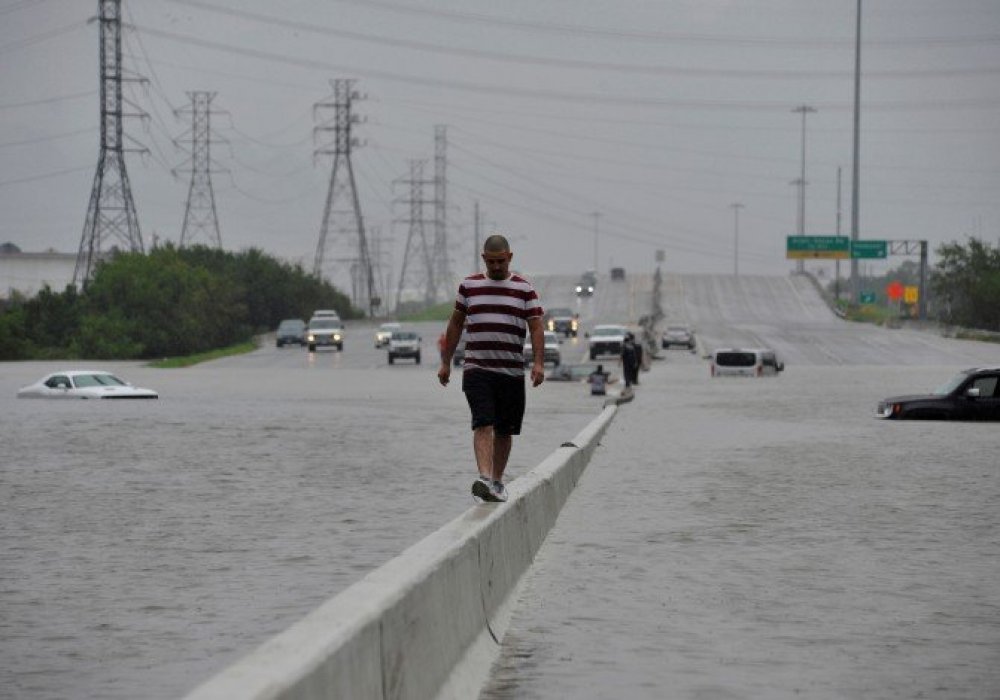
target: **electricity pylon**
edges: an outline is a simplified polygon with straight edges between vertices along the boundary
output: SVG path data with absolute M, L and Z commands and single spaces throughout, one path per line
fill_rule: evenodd
M 409 218 L 402 220 L 408 224 L 408 232 L 405 245 L 395 303 L 395 308 L 399 309 L 404 289 L 419 289 L 423 287 L 424 297 L 423 301 L 427 306 L 435 302 L 433 292 L 436 288 L 434 280 L 435 268 L 432 245 L 427 240 L 425 224 L 429 222 L 424 219 L 423 208 L 424 204 L 433 202 L 423 198 L 423 188 L 425 184 L 432 184 L 423 178 L 425 160 L 410 160 L 410 179 L 396 180 L 397 183 L 409 185 L 409 199 L 401 201 L 409 205 Z M 418 259 L 423 262 L 424 275 L 421 276 L 419 269 L 413 262 Z
M 452 281 L 450 266 L 446 216 L 447 206 L 446 194 L 447 146 L 447 134 L 445 125 L 435 125 L 434 195 L 434 238 L 433 257 L 434 273 L 430 278 L 428 294 L 433 301 L 439 301 L 440 287 L 449 285 Z
M 121 13 L 121 0 L 98 0 L 100 71 L 100 151 L 73 277 L 74 285 L 85 287 L 92 275 L 96 261 L 102 254 L 104 244 L 114 237 L 129 252 L 144 252 L 139 225 L 124 159 L 125 151 L 148 152 L 144 147 L 126 148 L 122 119 L 126 116 L 146 117 L 145 113 L 123 97 L 122 86 L 123 81 L 144 81 L 136 76 L 125 76 L 122 66 Z M 126 104 L 136 112 L 127 114 L 122 110 Z
M 355 306 L 368 308 L 372 317 L 380 301 L 375 292 L 375 282 L 351 158 L 352 148 L 361 144 L 351 134 L 352 126 L 361 120 L 351 112 L 353 101 L 361 98 L 360 94 L 353 89 L 354 79 L 338 79 L 331 81 L 334 90 L 333 101 L 314 104 L 314 113 L 321 109 L 334 108 L 333 123 L 327 122 L 314 128 L 314 132 L 333 131 L 334 137 L 333 144 L 315 150 L 316 155 L 333 155 L 333 164 L 318 243 L 314 260 L 313 274 L 319 279 L 323 276 L 325 259 L 331 231 L 337 230 L 336 220 L 346 218 L 346 225 L 338 228 L 348 233 L 347 247 L 352 245 L 351 237 L 355 238 L 356 253 L 350 256 L 355 262 L 357 283 L 350 286 L 359 290 L 352 300 Z M 343 196 L 347 197 L 350 209 L 336 209 L 337 200 Z
M 183 247 L 199 236 L 206 238 L 208 243 L 218 248 L 222 247 L 211 175 L 212 170 L 211 149 L 212 136 L 210 122 L 212 101 L 217 93 L 204 91 L 187 92 L 191 102 L 190 108 L 176 110 L 175 115 L 190 112 L 192 119 L 191 128 L 174 142 L 191 144 L 191 157 L 182 165 L 188 165 L 189 169 L 175 169 L 173 173 L 190 172 L 191 176 L 179 246 Z

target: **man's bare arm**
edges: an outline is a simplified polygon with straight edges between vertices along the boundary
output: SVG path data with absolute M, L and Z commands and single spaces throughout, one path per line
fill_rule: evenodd
M 456 308 L 452 313 L 445 331 L 445 342 L 441 357 L 441 365 L 438 372 L 439 381 L 443 386 L 447 386 L 450 378 L 451 368 L 451 363 L 459 341 L 465 322 L 466 314 Z
M 527 323 L 531 342 L 533 358 L 533 363 L 531 373 L 532 385 L 535 387 L 539 386 L 544 380 L 544 337 L 543 324 L 541 318 L 536 316 L 528 319 Z

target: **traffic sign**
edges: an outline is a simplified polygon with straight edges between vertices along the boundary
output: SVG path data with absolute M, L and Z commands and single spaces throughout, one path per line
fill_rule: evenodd
M 865 291 L 860 293 L 860 304 L 872 304 L 876 303 L 876 293 L 869 291 Z
M 890 300 L 895 301 L 900 300 L 904 294 L 904 285 L 898 281 L 893 281 L 887 285 L 886 290 L 887 295 Z
M 851 242 L 851 259 L 866 259 L 887 258 L 888 254 L 888 242 L 885 240 L 856 240 Z
M 791 259 L 850 259 L 850 239 L 845 236 L 787 236 L 786 253 L 786 258 Z
M 916 286 L 906 286 L 904 289 L 904 302 L 908 304 L 914 304 L 918 302 L 919 296 L 919 288 Z

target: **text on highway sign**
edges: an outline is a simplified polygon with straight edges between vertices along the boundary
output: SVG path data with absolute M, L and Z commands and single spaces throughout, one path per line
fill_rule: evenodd
M 796 236 L 787 236 L 786 258 L 791 259 L 848 259 L 850 255 L 850 239 L 845 236 Z

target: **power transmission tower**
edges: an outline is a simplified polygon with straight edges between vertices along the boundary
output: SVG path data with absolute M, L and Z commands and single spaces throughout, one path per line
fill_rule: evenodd
M 190 111 L 192 120 L 190 129 L 174 142 L 191 143 L 191 157 L 185 164 L 190 168 L 173 172 L 191 172 L 191 178 L 179 246 L 183 247 L 197 237 L 202 236 L 212 245 L 218 248 L 222 247 L 211 175 L 212 170 L 211 149 L 212 134 L 210 125 L 211 103 L 217 93 L 204 91 L 187 92 L 191 102 L 191 107 L 175 111 L 176 116 Z
M 433 291 L 436 287 L 433 277 L 435 270 L 432 246 L 428 244 L 425 228 L 426 221 L 423 212 L 423 205 L 432 202 L 424 199 L 423 192 L 424 185 L 432 184 L 423 178 L 425 160 L 410 160 L 410 178 L 395 181 L 409 186 L 409 200 L 402 200 L 409 205 L 409 218 L 403 221 L 408 223 L 408 232 L 405 245 L 395 303 L 397 310 L 400 306 L 404 289 L 419 289 L 423 286 L 424 294 L 424 303 L 428 305 L 434 302 Z M 424 276 L 419 275 L 419 269 L 412 263 L 415 257 L 423 260 Z
M 434 195 L 434 238 L 433 261 L 435 268 L 427 293 L 434 302 L 438 301 L 439 285 L 449 285 L 452 280 L 450 266 L 446 216 L 447 208 L 446 192 L 447 148 L 447 134 L 445 125 L 435 125 Z
M 143 82 L 142 78 L 135 76 L 125 76 L 122 66 L 122 47 L 121 0 L 98 0 L 100 71 L 100 151 L 73 277 L 73 285 L 86 286 L 92 274 L 96 262 L 109 239 L 115 239 L 130 252 L 144 252 L 137 216 L 124 160 L 125 151 L 148 152 L 139 145 L 126 149 L 123 117 L 148 116 L 135 105 L 123 99 L 122 86 L 123 81 Z M 136 112 L 126 114 L 123 107 L 127 104 Z
M 314 128 L 314 133 L 332 131 L 334 135 L 333 144 L 315 150 L 316 155 L 333 155 L 333 164 L 318 243 L 315 255 L 313 273 L 318 279 L 323 276 L 326 250 L 337 221 L 346 221 L 347 225 L 338 227 L 351 234 L 346 242 L 350 248 L 354 237 L 357 248 L 352 257 L 356 266 L 352 286 L 359 290 L 352 300 L 356 307 L 368 307 L 370 315 L 374 316 L 376 308 L 381 302 L 375 291 L 375 282 L 351 158 L 352 147 L 362 145 L 351 134 L 352 126 L 361 121 L 352 111 L 353 102 L 363 97 L 353 89 L 354 79 L 336 79 L 331 82 L 334 91 L 333 102 L 326 101 L 314 105 L 314 114 L 321 109 L 334 108 L 333 122 L 328 121 Z M 336 202 L 344 196 L 348 198 L 350 209 L 336 209 Z
M 368 242 L 373 272 L 375 280 L 373 285 L 377 296 L 380 301 L 389 299 L 392 282 L 392 238 L 382 236 L 380 228 L 375 226 L 369 226 L 366 232 L 366 238 Z M 388 240 L 389 246 L 383 246 Z

